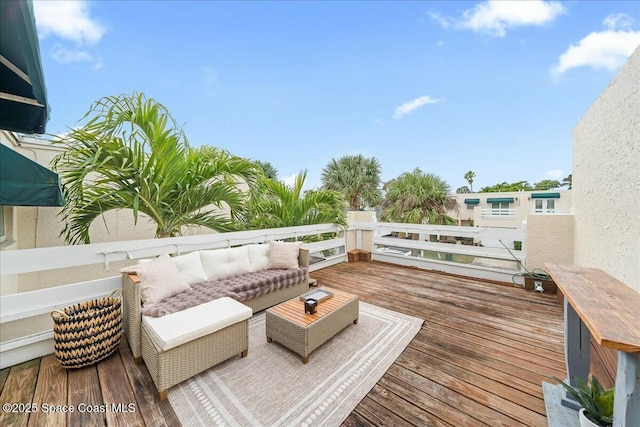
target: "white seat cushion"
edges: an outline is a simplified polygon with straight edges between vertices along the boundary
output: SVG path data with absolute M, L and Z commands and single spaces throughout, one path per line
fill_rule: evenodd
M 269 244 L 254 244 L 247 246 L 249 258 L 250 267 L 249 268 L 249 272 L 255 272 L 264 270 L 268 268 L 269 264 Z
M 201 283 L 207 280 L 207 279 L 201 260 L 200 252 L 196 251 L 184 255 L 178 256 L 172 258 L 177 268 L 180 273 L 190 285 L 193 285 Z
M 160 349 L 165 351 L 222 329 L 226 327 L 245 320 L 252 316 L 252 309 L 247 306 L 228 297 L 223 297 L 203 304 L 161 317 L 142 316 L 142 324 Z
M 250 272 L 249 252 L 246 246 L 238 246 L 240 247 L 202 251 L 200 253 L 202 263 L 207 280 L 218 280 Z

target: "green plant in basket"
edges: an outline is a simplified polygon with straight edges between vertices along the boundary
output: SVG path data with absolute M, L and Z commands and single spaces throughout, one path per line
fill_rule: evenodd
M 553 378 L 560 383 L 583 409 L 587 417 L 598 426 L 607 427 L 612 425 L 613 421 L 613 414 L 615 387 L 605 390 L 595 376 L 592 376 L 591 384 L 581 378 L 576 378 L 576 386 L 573 386 L 555 377 Z

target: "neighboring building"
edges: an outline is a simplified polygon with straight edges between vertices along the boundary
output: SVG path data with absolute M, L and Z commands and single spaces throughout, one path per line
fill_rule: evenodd
M 571 190 L 553 190 L 549 191 L 530 191 L 487 193 L 466 193 L 449 195 L 457 200 L 458 209 L 447 213 L 458 221 L 458 225 L 465 226 L 508 228 L 520 228 L 530 214 L 570 214 L 572 210 L 572 195 Z
M 0 250 L 25 249 L 59 246 L 65 245 L 64 238 L 60 236 L 63 226 L 62 220 L 59 215 L 61 207 L 11 206 L 0 206 Z M 90 234 L 92 243 L 154 238 L 156 226 L 145 214 L 140 214 L 136 225 L 134 222 L 133 213 L 128 209 L 107 212 L 93 222 L 90 229 Z M 50 168 L 52 159 L 63 150 L 59 147 L 53 144 L 47 139 L 0 130 L 0 143 L 14 151 L 46 168 Z M 214 231 L 204 228 L 184 228 L 183 234 L 188 235 L 214 233 Z

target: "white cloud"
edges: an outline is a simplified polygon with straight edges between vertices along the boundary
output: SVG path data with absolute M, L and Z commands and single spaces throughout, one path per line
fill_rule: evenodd
M 76 0 L 68 1 L 48 1 L 35 1 L 33 2 L 37 28 L 40 38 L 45 38 L 51 35 L 76 42 L 80 45 L 87 44 L 95 44 L 100 40 L 106 31 L 106 28 L 94 18 L 89 16 L 88 3 L 85 1 Z
M 612 18 L 610 14 L 602 23 L 609 29 L 599 32 L 591 32 L 576 44 L 572 44 L 559 58 L 558 63 L 550 70 L 553 76 L 558 77 L 573 68 L 588 66 L 598 69 L 605 69 L 613 71 L 620 67 L 640 44 L 640 31 L 624 30 L 616 30 L 615 25 L 628 25 L 628 21 Z
M 504 37 L 508 29 L 521 26 L 541 26 L 554 20 L 566 11 L 561 3 L 554 1 L 531 0 L 523 1 L 513 1 L 489 0 L 463 12 L 462 17 L 458 19 L 445 17 L 436 12 L 429 12 L 429 16 L 444 28 L 453 27 L 459 29 L 466 29 L 478 32 L 483 32 L 495 37 Z
M 101 58 L 97 58 L 93 56 L 87 52 L 83 50 L 68 50 L 59 45 L 55 45 L 52 50 L 52 57 L 57 61 L 64 64 L 85 62 L 92 63 L 95 69 L 99 69 L 103 67 L 103 62 Z
M 429 96 L 422 96 L 406 103 L 396 108 L 394 115 L 394 119 L 398 119 L 407 114 L 408 114 L 421 107 L 428 104 L 434 104 L 440 102 L 440 100 L 432 98 Z
M 297 179 L 297 174 L 294 174 L 287 176 L 280 179 L 281 182 L 290 187 L 293 187 L 295 183 L 296 177 Z
M 603 21 L 604 28 L 609 30 L 624 29 L 630 29 L 633 25 L 633 18 L 627 14 L 621 13 L 608 15 Z
M 564 177 L 564 173 L 562 169 L 554 169 L 546 172 L 547 177 L 549 177 L 549 179 L 559 180 L 563 178 Z
M 427 14 L 432 20 L 436 22 L 444 28 L 446 29 L 450 27 L 455 22 L 452 18 L 446 17 L 441 14 L 438 12 L 432 11 L 427 12 Z

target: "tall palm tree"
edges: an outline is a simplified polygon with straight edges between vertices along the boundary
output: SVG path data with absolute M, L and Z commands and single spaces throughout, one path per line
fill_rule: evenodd
M 386 222 L 398 222 L 419 224 L 423 223 L 449 225 L 457 224 L 455 220 L 445 213 L 458 207 L 455 199 L 449 197 L 450 186 L 437 175 L 423 172 L 418 168 L 411 172 L 404 173 L 385 184 L 386 195 L 382 205 L 381 219 Z
M 346 205 L 341 194 L 335 191 L 322 189 L 318 190 L 310 190 L 303 193 L 303 187 L 308 172 L 304 170 L 297 175 L 292 186 L 288 185 L 281 181 L 275 181 L 262 176 L 256 187 L 259 191 L 252 191 L 252 198 L 247 204 L 247 221 L 249 228 L 258 229 L 329 223 L 334 223 L 342 225 L 346 224 Z
M 239 188 L 239 182 L 252 183 L 257 171 L 254 163 L 213 147 L 190 148 L 185 135 L 164 106 L 140 94 L 105 97 L 93 104 L 83 119 L 90 118 L 85 125 L 54 141 L 67 149 L 55 158 L 53 164 L 61 176 L 67 203 L 61 213 L 66 223 L 62 232 L 68 244 L 90 243 L 89 228 L 93 221 L 105 212 L 118 209 L 131 209 L 136 223 L 140 212 L 146 214 L 156 225 L 156 238 L 179 235 L 182 227 L 200 226 L 219 231 L 236 230 L 234 220 L 242 214 L 244 195 Z M 215 209 L 224 207 L 230 210 L 230 217 Z
M 473 191 L 473 182 L 476 175 L 473 171 L 468 171 L 464 176 L 465 180 L 469 183 L 471 194 Z
M 277 180 L 278 178 L 278 170 L 269 162 L 264 161 L 256 160 L 256 164 L 261 168 L 265 175 L 267 177 L 273 180 Z
M 367 158 L 361 155 L 350 155 L 344 156 L 339 159 L 332 159 L 323 170 L 321 178 L 324 188 L 342 193 L 349 204 L 350 210 L 356 210 L 361 209 L 367 206 L 372 207 L 376 207 L 380 202 L 382 197 L 382 193 L 380 189 L 381 179 L 381 168 L 377 159 L 373 157 Z

